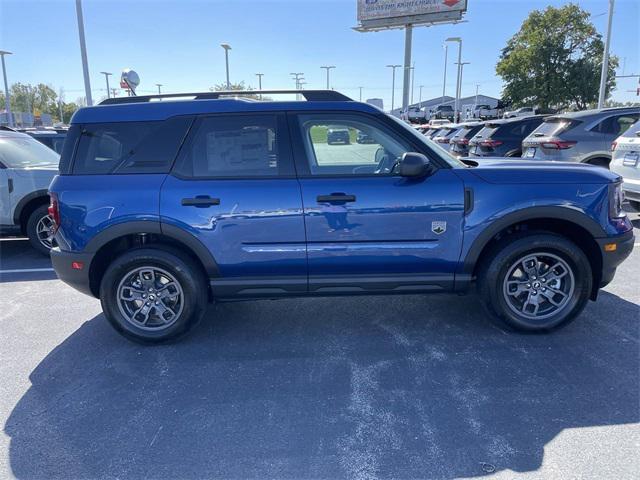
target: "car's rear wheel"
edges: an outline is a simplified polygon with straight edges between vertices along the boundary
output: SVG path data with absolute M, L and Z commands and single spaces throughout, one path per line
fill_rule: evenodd
M 40 253 L 48 256 L 51 249 L 56 246 L 55 237 L 55 223 L 48 213 L 48 205 L 42 205 L 34 210 L 30 215 L 27 221 L 26 232 L 31 245 Z
M 160 247 L 145 247 L 132 250 L 117 258 L 107 269 L 101 281 L 100 296 L 102 307 L 106 317 L 115 329 L 129 339 L 143 343 L 161 343 L 178 338 L 193 328 L 201 318 L 206 308 L 207 300 L 206 279 L 193 260 L 177 251 Z
M 586 162 L 586 163 L 608 169 L 610 168 L 610 159 L 604 158 L 595 158 Z
M 514 329 L 528 331 L 545 331 L 565 325 L 575 318 L 584 308 L 589 298 L 592 286 L 592 274 L 590 264 L 585 254 L 577 245 L 565 238 L 554 234 L 541 233 L 515 234 L 498 244 L 481 270 L 478 278 L 480 292 L 489 313 L 497 320 Z

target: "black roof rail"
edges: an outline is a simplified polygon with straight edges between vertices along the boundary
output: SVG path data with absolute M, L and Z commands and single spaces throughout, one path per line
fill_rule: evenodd
M 186 98 L 190 97 L 194 100 L 205 100 L 218 99 L 222 97 L 250 95 L 275 94 L 298 94 L 304 97 L 308 101 L 352 101 L 352 99 L 341 93 L 331 90 L 233 90 L 228 91 L 203 92 L 189 93 L 182 93 L 151 95 L 124 97 L 116 97 L 103 100 L 99 105 L 107 105 L 133 103 L 145 103 L 153 100 L 172 99 L 185 97 Z

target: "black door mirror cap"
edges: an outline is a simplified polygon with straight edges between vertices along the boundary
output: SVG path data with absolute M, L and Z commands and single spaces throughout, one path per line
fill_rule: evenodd
M 423 154 L 415 152 L 407 152 L 404 153 L 400 162 L 399 174 L 404 177 L 418 178 L 427 176 L 431 174 L 433 169 L 430 160 Z

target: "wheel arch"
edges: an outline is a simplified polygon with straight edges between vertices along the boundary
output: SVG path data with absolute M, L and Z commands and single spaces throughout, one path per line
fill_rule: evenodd
M 98 296 L 101 279 L 112 259 L 116 256 L 132 248 L 150 245 L 166 245 L 177 249 L 194 260 L 201 269 L 206 278 L 219 276 L 219 268 L 213 256 L 200 240 L 191 234 L 177 227 L 166 225 L 160 226 L 159 222 L 142 221 L 112 226 L 96 236 L 87 244 L 86 251 L 94 253 L 89 270 L 90 289 L 94 295 Z
M 18 203 L 15 208 L 13 218 L 14 224 L 20 226 L 21 230 L 25 233 L 26 225 L 28 218 L 34 210 L 42 205 L 48 205 L 50 201 L 49 193 L 47 189 L 39 189 L 41 190 L 36 190 L 24 196 Z
M 564 207 L 532 207 L 511 213 L 494 222 L 479 234 L 472 244 L 462 264 L 460 272 L 463 278 L 474 279 L 481 266 L 483 261 L 490 257 L 492 249 L 504 238 L 511 233 L 525 230 L 538 231 L 545 231 L 558 234 L 568 238 L 579 246 L 585 253 L 591 265 L 594 283 L 591 298 L 596 297 L 602 274 L 602 254 L 595 238 L 605 236 L 605 232 L 596 221 L 581 212 Z

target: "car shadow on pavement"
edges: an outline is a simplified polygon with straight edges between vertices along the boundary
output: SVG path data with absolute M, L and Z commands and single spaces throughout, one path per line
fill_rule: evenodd
M 146 348 L 130 343 L 113 332 L 102 315 L 92 318 L 46 356 L 30 375 L 31 387 L 15 406 L 3 429 L 10 438 L 10 467 L 18 478 L 201 478 L 205 477 L 264 478 L 451 478 L 483 475 L 493 470 L 533 471 L 541 467 L 545 445 L 565 429 L 639 422 L 638 306 L 604 291 L 576 322 L 553 334 L 527 335 L 504 332 L 483 319 L 477 298 L 448 296 L 373 297 L 269 301 L 217 304 L 194 333 L 178 344 Z

